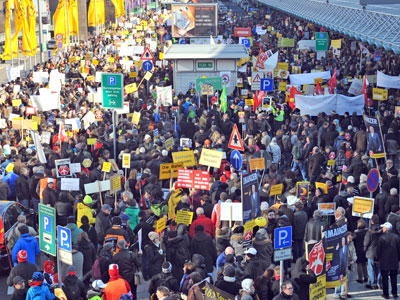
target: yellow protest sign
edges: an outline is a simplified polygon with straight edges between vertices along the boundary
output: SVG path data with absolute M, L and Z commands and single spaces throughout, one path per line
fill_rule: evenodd
M 183 169 L 184 167 L 184 163 L 180 162 L 181 163 L 170 163 L 160 164 L 159 178 L 160 180 L 169 179 L 171 178 L 171 170 L 173 178 L 177 178 L 178 174 L 178 169 Z
M 144 20 L 141 21 L 141 26 L 148 26 L 148 22 Z
M 140 120 L 141 114 L 140 112 L 134 112 L 132 118 L 132 123 L 136 125 L 138 125 Z
M 97 66 L 99 63 L 99 61 L 97 60 L 92 60 L 92 64 Z
M 113 163 L 107 162 L 103 162 L 102 171 L 103 172 L 110 172 L 112 164 Z
M 32 121 L 37 122 L 39 125 L 41 122 L 41 118 L 38 116 L 32 116 Z
M 201 154 L 200 161 L 199 159 L 199 164 L 208 166 L 216 168 L 219 168 L 221 164 L 221 161 L 223 156 L 223 152 L 221 151 L 212 150 L 206 149 L 203 148 Z
M 87 145 L 95 145 L 97 140 L 96 138 L 88 138 L 87 141 Z
M 277 195 L 281 195 L 283 190 L 283 184 L 279 184 L 271 186 L 270 192 L 269 195 L 272 196 Z
M 17 107 L 21 106 L 22 102 L 21 99 L 15 99 L 17 100 L 12 100 L 12 105 L 13 107 Z
M 321 78 L 315 78 L 314 80 L 314 84 L 320 83 L 321 85 L 323 81 L 323 79 Z
M 32 129 L 34 130 L 38 130 L 38 122 L 34 121 L 32 121 Z
M 31 129 L 32 127 L 32 120 L 25 120 L 21 118 L 16 118 L 12 119 L 12 129 L 22 130 L 27 129 Z
M 341 49 L 341 39 L 336 39 L 338 40 L 332 40 L 331 42 L 331 46 L 332 48 Z
M 146 72 L 145 76 L 143 77 L 147 80 L 150 80 L 152 76 L 152 73 L 150 72 Z
M 245 99 L 245 105 L 249 106 L 253 106 L 254 104 L 254 99 Z
M 177 224 L 184 224 L 187 226 L 189 226 L 192 222 L 193 216 L 193 212 L 181 210 L 178 210 L 176 216 L 176 220 L 175 220 Z
M 132 83 L 128 85 L 125 86 L 126 95 L 127 94 L 129 94 L 138 90 L 137 85 L 135 82 L 133 83 Z
M 111 63 L 115 62 L 115 61 L 114 57 L 109 57 L 109 62 Z
M 156 225 L 156 229 L 157 233 L 160 233 L 165 229 L 166 225 L 166 216 L 165 216 L 161 218 L 157 221 Z
M 387 89 L 377 88 L 373 88 L 373 100 L 388 100 L 388 91 Z
M 318 300 L 327 299 L 326 290 L 326 274 L 324 274 L 320 276 L 317 276 L 317 282 L 313 284 L 310 284 L 310 286 L 309 299 L 316 300 Z
M 276 69 L 280 69 L 288 71 L 289 65 L 289 64 L 285 62 L 286 63 L 281 62 L 279 63 L 277 63 L 277 65 Z
M 137 25 L 136 28 L 137 31 L 142 31 L 143 30 L 143 26 L 139 25 Z
M 162 60 L 164 59 L 164 56 L 163 58 L 164 54 L 165 53 L 161 52 L 159 54 L 159 59 Z
M 279 84 L 278 90 L 280 91 L 284 91 L 282 92 L 286 91 L 287 83 L 288 82 L 280 81 Z
M 111 191 L 110 189 L 111 194 L 113 194 L 121 190 L 121 179 L 120 175 L 117 174 L 111 177 Z
M 174 163 L 178 163 L 182 162 L 184 165 L 184 167 L 191 167 L 196 165 L 196 163 L 193 150 L 189 150 L 191 151 L 187 151 L 173 152 L 172 155 L 173 161 Z
M 316 189 L 321 188 L 322 188 L 322 189 L 324 192 L 325 195 L 326 193 L 327 195 L 328 191 L 326 183 L 319 182 L 315 182 L 315 187 Z
M 252 158 L 254 159 L 249 159 L 249 165 L 250 171 L 257 170 L 261 170 L 265 168 L 265 162 L 264 158 Z
M 362 214 L 367 213 L 372 211 L 374 203 L 374 199 L 370 198 L 356 197 L 354 197 L 353 208 L 353 213 L 357 213 Z
M 270 32 L 272 31 L 272 26 L 267 26 L 267 31 Z
M 122 167 L 125 168 L 130 168 L 130 163 L 131 155 L 128 153 L 124 153 L 123 156 L 122 163 Z
M 328 160 L 328 161 L 327 165 L 330 166 L 334 166 L 335 164 L 335 160 Z
M 136 78 L 137 76 L 137 72 L 130 72 L 129 75 L 130 78 Z
M 247 233 L 248 231 L 252 231 L 255 226 L 255 220 L 253 220 L 246 222 L 244 225 L 244 233 Z

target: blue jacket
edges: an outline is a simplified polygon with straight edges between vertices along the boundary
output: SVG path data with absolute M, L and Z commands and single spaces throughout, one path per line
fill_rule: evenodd
M 225 256 L 226 258 L 225 252 L 222 252 L 218 257 L 216 261 L 216 267 L 217 273 L 219 268 L 224 266 L 225 264 Z
M 7 183 L 10 189 L 10 194 L 8 195 L 9 199 L 11 197 L 15 197 L 16 195 L 16 191 L 15 187 L 16 183 L 16 180 L 19 176 L 13 172 L 8 172 L 7 175 L 2 178 L 2 181 Z
M 12 251 L 12 259 L 15 266 L 18 262 L 17 257 L 17 255 L 20 250 L 24 250 L 27 251 L 27 261 L 35 265 L 36 265 L 36 257 L 40 252 L 40 250 L 38 242 L 35 237 L 28 233 L 26 234 L 22 234 L 15 244 L 15 245 Z
M 47 285 L 43 284 L 40 286 L 36 286 L 30 287 L 27 293 L 26 300 L 51 300 L 55 299 L 55 295 L 51 293 Z

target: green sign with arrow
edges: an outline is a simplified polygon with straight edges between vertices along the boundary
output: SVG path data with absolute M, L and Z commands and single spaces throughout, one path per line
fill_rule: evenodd
M 39 204 L 39 238 L 40 250 L 52 256 L 56 256 L 56 219 L 55 208 L 41 204 Z

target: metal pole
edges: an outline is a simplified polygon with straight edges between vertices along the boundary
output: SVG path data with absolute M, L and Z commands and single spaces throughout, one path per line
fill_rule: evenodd
M 62 284 L 62 270 L 60 258 L 59 248 L 57 246 L 57 253 L 58 251 L 57 260 L 57 265 L 58 281 L 58 287 L 61 288 Z
M 65 42 L 65 47 L 67 44 L 68 36 L 67 27 L 67 23 L 66 8 L 66 4 L 67 0 L 63 0 L 64 2 L 64 30 L 65 30 L 64 34 Z M 54 33 L 57 34 L 57 32 Z
M 116 134 L 117 118 L 117 114 L 116 110 L 113 110 L 113 142 L 114 155 L 114 160 L 117 161 L 116 156 L 117 158 L 117 153 L 116 155 L 117 149 L 117 139 Z
M 283 276 L 283 271 L 284 267 L 283 260 L 280 260 L 280 278 L 279 289 L 280 293 L 282 292 Z
M 42 50 L 43 36 L 42 38 L 43 32 L 43 26 L 42 22 L 41 9 L 40 0 L 38 0 L 38 5 L 39 23 L 39 41 L 40 45 L 39 49 L 40 59 L 40 63 L 44 62 L 43 61 L 42 54 Z

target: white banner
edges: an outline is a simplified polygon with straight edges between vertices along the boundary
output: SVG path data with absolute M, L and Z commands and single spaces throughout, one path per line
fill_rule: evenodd
M 79 191 L 80 189 L 80 179 L 78 178 L 61 178 L 61 190 L 66 191 Z
M 354 95 L 358 95 L 362 94 L 363 84 L 364 83 L 360 80 L 356 78 L 354 78 L 350 87 L 348 91 L 348 93 Z
M 314 40 L 301 40 L 297 42 L 297 49 L 300 50 L 311 50 L 315 51 L 316 47 L 316 41 Z
M 400 76 L 392 76 L 386 75 L 382 72 L 378 71 L 377 74 L 377 86 L 388 88 L 400 89 Z
M 161 105 L 166 106 L 172 106 L 172 86 L 169 86 L 165 87 L 156 87 L 156 89 L 157 97 Z
M 343 95 L 337 94 L 330 95 L 310 96 L 295 95 L 295 102 L 296 108 L 300 109 L 301 115 L 308 114 L 312 116 L 317 116 L 320 112 L 324 111 L 329 116 L 332 110 L 336 111 L 339 115 L 343 115 L 345 112 L 349 112 L 351 114 L 355 111 L 358 115 L 362 115 L 362 109 L 364 106 L 364 96 L 362 95 L 354 97 L 347 97 Z
M 31 96 L 32 104 L 35 107 L 39 110 L 44 112 L 45 111 L 49 111 L 55 109 L 60 109 L 60 94 L 58 93 L 51 93 L 49 89 L 43 88 L 40 89 L 40 96 L 34 95 Z
M 291 74 L 290 77 L 290 83 L 293 85 L 314 84 L 315 84 L 314 80 L 320 78 L 328 80 L 332 77 L 331 76 L 330 71 L 326 71 L 324 72 L 309 73 L 297 74 Z
M 46 164 L 47 162 L 47 160 L 44 153 L 42 145 L 40 141 L 40 140 L 39 136 L 37 132 L 31 131 L 32 140 L 33 140 L 37 153 L 39 160 L 42 164 Z

